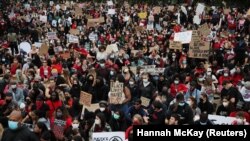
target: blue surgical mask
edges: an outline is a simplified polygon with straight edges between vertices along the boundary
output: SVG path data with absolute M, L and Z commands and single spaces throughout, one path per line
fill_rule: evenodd
M 16 130 L 18 127 L 18 122 L 14 121 L 10 121 L 9 119 L 8 124 L 9 128 L 12 130 Z

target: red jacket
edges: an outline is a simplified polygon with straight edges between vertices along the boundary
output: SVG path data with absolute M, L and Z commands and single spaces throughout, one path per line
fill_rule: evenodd
M 176 86 L 173 82 L 170 87 L 170 93 L 174 98 L 178 92 L 183 92 L 185 94 L 187 92 L 188 88 L 186 87 L 187 86 L 181 83 L 177 85 Z
M 41 66 L 40 69 L 40 74 L 41 78 L 44 78 L 42 79 L 46 78 L 50 78 L 51 74 L 51 67 L 47 66 L 47 68 L 46 68 L 43 66 Z M 47 74 L 45 76 L 46 71 L 44 70 L 47 70 Z
M 62 102 L 60 100 L 52 102 L 53 101 L 50 100 L 46 101 L 46 103 L 49 107 L 50 111 L 49 109 L 49 118 L 51 119 L 52 118 L 54 113 L 56 109 L 62 106 Z

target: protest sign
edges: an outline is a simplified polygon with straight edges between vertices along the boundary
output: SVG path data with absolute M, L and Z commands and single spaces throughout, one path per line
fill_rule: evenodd
M 209 35 L 211 31 L 207 23 L 202 25 L 201 24 L 200 28 L 198 28 L 199 33 L 201 33 L 201 35 L 205 36 L 205 37 Z
M 141 97 L 142 104 L 143 106 L 148 107 L 150 102 L 150 99 L 145 97 Z
M 116 9 L 108 9 L 108 14 L 110 15 L 114 15 L 116 13 L 115 10 Z
M 175 6 L 171 5 L 169 6 L 168 6 L 167 10 L 173 12 L 175 8 Z
M 125 132 L 94 132 L 93 134 L 92 141 L 125 141 Z
M 109 6 L 113 6 L 113 1 L 107 1 L 107 5 Z
M 191 58 L 195 58 L 208 59 L 209 55 L 209 42 L 199 41 L 192 41 L 194 42 L 190 43 L 189 50 L 189 57 Z
M 31 49 L 31 46 L 29 42 L 21 42 L 19 46 L 20 50 L 25 51 L 23 52 L 29 53 Z
M 79 39 L 78 36 L 70 35 L 68 37 L 69 43 L 79 43 Z
M 79 35 L 80 33 L 78 29 L 70 29 L 69 33 L 73 35 Z
M 160 6 L 156 6 L 153 8 L 154 14 L 159 14 L 161 11 L 161 7 Z
M 58 53 L 63 51 L 62 46 L 58 46 L 54 47 L 54 51 L 57 55 Z
M 56 32 L 48 32 L 47 35 L 48 39 L 51 40 L 57 39 L 57 37 Z
M 48 45 L 43 43 L 41 46 L 40 50 L 39 51 L 39 55 L 42 55 L 40 56 L 45 55 L 49 52 L 48 51 L 49 47 L 47 46 Z
M 208 119 L 214 123 L 216 125 L 232 125 L 233 121 L 237 120 L 236 119 L 235 117 L 228 117 L 217 115 L 213 115 L 209 114 L 208 117 Z
M 170 41 L 169 46 L 170 49 L 173 49 L 182 50 L 182 43 L 177 41 Z
M 205 8 L 205 6 L 203 4 L 199 3 L 198 4 L 196 10 L 196 15 L 201 15 L 203 12 Z
M 92 96 L 92 95 L 83 91 L 81 91 L 80 100 L 80 104 L 81 104 L 85 106 L 90 107 L 91 106 Z
M 100 18 L 93 19 L 89 18 L 87 23 L 88 27 L 93 27 L 97 26 L 97 22 L 98 24 L 103 23 L 105 22 L 105 21 L 104 17 L 98 17 Z
M 149 24 L 147 24 L 147 30 L 153 30 L 154 29 L 154 25 L 153 22 Z
M 124 96 L 123 89 L 124 84 L 117 81 L 115 82 L 111 82 L 110 88 L 109 101 L 110 104 L 122 104 L 123 100 L 124 100 Z
M 118 52 L 118 48 L 117 44 L 111 44 L 107 46 L 106 49 L 106 53 L 110 54 L 110 53 L 114 52 Z
M 78 16 L 82 16 L 83 12 L 82 13 L 82 8 L 81 8 L 78 6 L 76 6 L 75 9 L 75 15 Z
M 143 72 L 148 73 L 151 75 L 159 75 L 160 73 L 163 74 L 165 69 L 166 68 L 149 68 L 145 69 L 142 69 Z
M 192 31 L 185 31 L 187 32 L 183 32 L 175 33 L 174 36 L 174 41 L 178 41 L 182 43 L 183 44 L 190 43 L 191 41 L 192 35 Z
M 40 21 L 46 23 L 47 23 L 47 16 L 40 15 Z
M 54 133 L 56 138 L 62 138 L 64 135 L 64 128 L 66 124 L 67 123 L 63 120 L 55 119 L 54 124 L 52 128 L 53 133 Z

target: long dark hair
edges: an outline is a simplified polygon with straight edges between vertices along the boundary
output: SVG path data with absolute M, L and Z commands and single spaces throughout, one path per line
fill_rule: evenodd
M 101 128 L 104 129 L 106 124 L 106 118 L 104 114 L 100 112 L 95 115 L 100 118 L 101 122 Z

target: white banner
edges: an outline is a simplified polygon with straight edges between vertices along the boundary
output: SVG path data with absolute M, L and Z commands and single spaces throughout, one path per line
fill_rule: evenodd
M 187 32 L 183 32 L 175 33 L 174 36 L 174 41 L 178 41 L 182 43 L 182 44 L 186 44 L 191 42 L 192 36 L 192 31 L 185 31 Z
M 100 132 L 96 133 L 93 133 L 93 136 L 92 141 L 125 141 L 125 132 Z
M 78 36 L 70 35 L 68 36 L 69 42 L 70 43 L 79 43 L 79 39 Z

